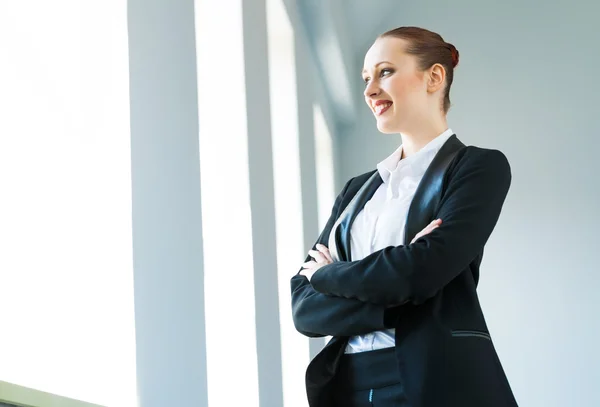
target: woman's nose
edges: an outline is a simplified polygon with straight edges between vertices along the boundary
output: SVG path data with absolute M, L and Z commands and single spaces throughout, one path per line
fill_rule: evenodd
M 366 85 L 364 92 L 364 96 L 367 97 L 372 97 L 377 96 L 380 92 L 380 90 L 375 81 L 372 81 Z

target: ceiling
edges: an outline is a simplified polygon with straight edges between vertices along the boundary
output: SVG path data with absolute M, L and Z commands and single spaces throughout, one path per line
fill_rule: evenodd
M 398 9 L 400 2 L 396 0 L 343 0 L 344 7 L 343 11 L 346 16 L 347 28 L 350 38 L 356 52 L 355 58 L 362 63 L 362 57 L 378 35 L 386 31 L 399 25 L 394 23 L 398 14 Z
M 306 35 L 328 97 L 338 123 L 345 124 L 352 123 L 356 116 L 356 104 L 359 100 L 362 89 L 360 74 L 364 54 L 379 34 L 397 26 L 395 22 L 399 14 L 397 10 L 400 3 L 398 0 L 297 0 L 296 4 L 303 30 Z

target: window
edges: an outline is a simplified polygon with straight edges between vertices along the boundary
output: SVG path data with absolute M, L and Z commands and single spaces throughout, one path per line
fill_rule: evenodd
M 293 29 L 282 0 L 267 0 L 267 10 L 272 137 L 276 212 L 277 254 L 280 310 L 284 406 L 294 406 L 307 405 L 304 381 L 305 370 L 309 360 L 309 344 L 308 339 L 300 335 L 294 327 L 290 309 L 291 299 L 289 281 L 291 277 L 299 268 L 304 258 L 303 226 L 298 129 L 298 117 L 295 60 L 295 42 Z
M 324 228 L 329 217 L 336 196 L 333 152 L 333 145 L 330 131 L 319 104 L 314 104 L 313 106 L 315 145 L 317 184 L 319 208 L 319 231 Z
M 207 346 L 208 398 L 210 407 L 258 406 L 258 370 L 257 366 L 254 283 L 248 165 L 248 151 L 242 20 L 242 1 L 223 2 L 197 0 L 196 5 L 196 19 L 201 176 L 203 233 L 205 268 L 205 299 Z M 231 391 L 232 379 L 236 384 L 236 391 Z M 235 349 L 235 359 L 230 355 Z
M 0 52 L 3 57 L 0 66 L 0 109 L 3 113 L 0 123 L 0 275 L 0 319 L 5 329 L 0 337 L 0 380 L 67 397 L 110 406 L 133 406 L 136 401 L 132 253 L 127 26 L 127 3 L 122 0 L 83 2 L 74 0 L 0 2 Z

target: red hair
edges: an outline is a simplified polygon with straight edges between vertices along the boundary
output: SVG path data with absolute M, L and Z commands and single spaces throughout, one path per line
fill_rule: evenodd
M 408 42 L 408 46 L 405 52 L 416 57 L 419 64 L 419 69 L 424 71 L 437 63 L 441 64 L 445 68 L 446 74 L 446 85 L 443 104 L 443 109 L 446 114 L 450 107 L 450 101 L 449 92 L 453 81 L 454 69 L 459 64 L 459 53 L 453 44 L 448 43 L 438 34 L 422 28 L 416 27 L 398 27 L 398 28 L 388 31 L 380 35 L 379 38 L 393 37 L 402 39 Z

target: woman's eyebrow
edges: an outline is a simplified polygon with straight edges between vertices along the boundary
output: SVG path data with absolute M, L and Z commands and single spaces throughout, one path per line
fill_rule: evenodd
M 386 63 L 391 64 L 391 62 L 385 61 L 381 61 L 374 65 L 374 69 L 375 68 L 380 65 Z M 366 72 L 366 68 L 362 70 L 361 74 L 364 74 Z

